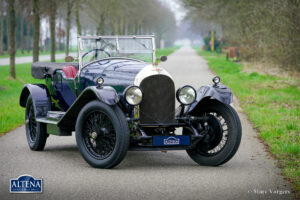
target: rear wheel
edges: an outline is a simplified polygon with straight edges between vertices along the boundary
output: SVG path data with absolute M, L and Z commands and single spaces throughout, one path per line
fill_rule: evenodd
M 29 146 L 31 150 L 37 151 L 41 151 L 44 149 L 48 135 L 46 131 L 46 124 L 37 122 L 36 119 L 35 115 L 33 102 L 31 94 L 30 96 L 29 94 L 26 105 L 25 118 L 25 123 L 26 135 L 28 143 Z
M 119 164 L 122 161 L 126 154 L 129 146 L 129 131 L 128 124 L 124 115 L 120 108 L 117 106 L 109 106 L 96 100 L 87 104 L 81 111 L 78 116 L 76 124 L 76 139 L 79 150 L 84 159 L 92 166 L 98 168 L 112 168 Z
M 208 132 L 202 140 L 198 143 L 194 149 L 187 150 L 188 155 L 196 162 L 201 165 L 215 166 L 223 164 L 231 159 L 234 155 L 238 149 L 241 139 L 242 132 L 241 125 L 239 118 L 236 112 L 230 105 L 224 104 L 216 100 L 210 100 L 202 105 L 200 109 L 193 113 L 198 116 L 206 116 L 209 118 L 207 124 L 200 124 L 200 127 L 205 127 L 205 125 L 208 127 Z M 184 134 L 189 134 L 190 129 L 184 129 Z

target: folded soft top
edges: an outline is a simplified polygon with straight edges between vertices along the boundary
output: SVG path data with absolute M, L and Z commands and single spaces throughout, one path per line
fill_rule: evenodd
M 65 66 L 67 66 L 71 65 L 77 68 L 78 70 L 78 63 L 67 62 L 63 63 L 44 62 L 33 62 L 31 66 L 31 73 L 33 77 L 39 79 L 43 79 L 45 78 L 45 74 L 52 75 L 54 74 L 56 70 L 60 70 L 61 69 Z

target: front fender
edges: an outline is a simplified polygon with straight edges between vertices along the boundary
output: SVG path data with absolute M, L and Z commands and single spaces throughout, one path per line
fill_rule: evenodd
M 201 86 L 197 91 L 197 96 L 196 100 L 189 108 L 187 112 L 189 113 L 191 112 L 199 105 L 204 101 L 212 98 L 217 100 L 221 102 L 226 104 L 230 104 L 232 101 L 232 93 L 231 89 L 224 85 L 219 85 L 215 86 L 209 85 L 204 85 L 206 86 Z
M 84 90 L 70 107 L 65 114 L 62 119 L 58 122 L 58 126 L 65 129 L 72 131 L 75 130 L 75 126 L 77 117 L 81 109 L 89 102 L 93 100 L 97 99 L 102 102 L 109 105 L 114 105 L 118 103 L 119 101 L 119 96 L 115 90 L 111 87 L 109 86 L 105 86 L 101 88 L 97 88 L 96 86 L 92 86 L 88 87 Z
M 34 108 L 36 118 L 43 117 L 45 117 L 46 116 L 48 111 L 51 110 L 51 102 L 50 100 L 48 91 L 46 86 L 42 84 L 25 84 L 23 88 L 20 97 L 20 106 L 25 107 L 26 107 L 26 104 L 28 96 L 31 95 L 32 97 Z

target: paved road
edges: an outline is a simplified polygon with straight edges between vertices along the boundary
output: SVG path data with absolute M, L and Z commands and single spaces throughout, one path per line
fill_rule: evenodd
M 16 64 L 27 63 L 31 63 L 33 58 L 32 56 L 25 56 L 23 57 L 16 57 Z M 9 65 L 10 63 L 9 58 L 0 58 L 0 66 L 2 66 Z M 39 57 L 39 61 L 46 61 L 50 60 L 50 55 L 40 55 Z M 61 54 L 56 54 L 56 56 L 55 56 L 57 60 L 66 58 L 64 53 L 59 53 Z M 70 53 L 70 56 L 75 56 L 78 54 L 76 53 Z
M 110 170 L 92 169 L 81 157 L 77 149 L 74 137 L 60 137 L 50 136 L 44 152 L 33 152 L 28 149 L 23 125 L 0 138 L 0 177 L 0 199 L 99 199 L 103 200 L 120 199 L 170 199 L 174 200 L 191 199 L 292 199 L 293 195 L 287 195 L 271 194 L 270 190 L 276 192 L 287 193 L 291 191 L 287 182 L 283 180 L 279 170 L 275 166 L 275 162 L 270 158 L 257 138 L 255 132 L 243 114 L 240 114 L 243 128 L 242 142 L 239 151 L 232 160 L 222 166 L 216 167 L 209 167 L 199 166 L 192 161 L 184 151 L 152 152 L 129 152 L 124 160 L 117 168 Z M 209 84 L 213 75 L 209 70 L 204 60 L 198 56 L 190 47 L 183 47 L 172 55 L 164 65 L 176 81 L 176 86 L 190 84 L 196 87 L 202 84 Z M 25 173 L 32 175 L 37 178 L 43 178 L 44 183 L 43 194 L 9 194 L 9 180 Z

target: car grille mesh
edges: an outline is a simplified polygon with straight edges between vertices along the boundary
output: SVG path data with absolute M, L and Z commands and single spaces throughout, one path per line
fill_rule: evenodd
M 175 108 L 175 88 L 173 80 L 169 77 L 164 75 L 154 75 L 146 78 L 141 82 L 140 86 L 143 92 L 143 99 L 140 105 L 140 123 L 143 124 L 154 124 L 152 125 L 174 123 L 175 113 L 174 114 Z

